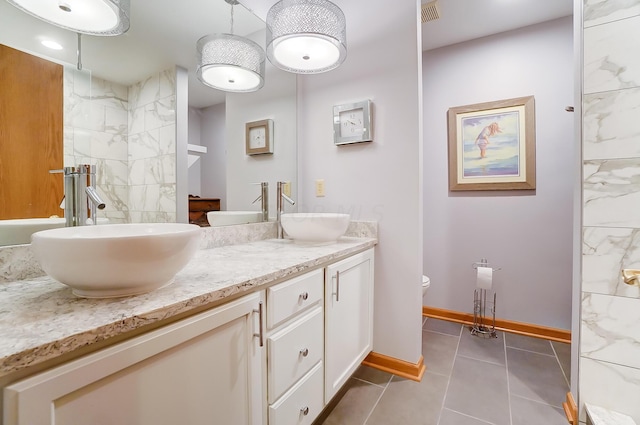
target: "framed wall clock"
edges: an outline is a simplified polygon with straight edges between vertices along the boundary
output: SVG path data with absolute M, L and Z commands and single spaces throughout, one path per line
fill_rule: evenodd
M 246 123 L 246 155 L 267 154 L 273 154 L 273 120 L 271 119 L 264 120 Z
M 371 114 L 371 100 L 367 100 L 359 102 L 334 106 L 333 110 L 334 132 L 334 144 L 339 145 L 372 141 Z

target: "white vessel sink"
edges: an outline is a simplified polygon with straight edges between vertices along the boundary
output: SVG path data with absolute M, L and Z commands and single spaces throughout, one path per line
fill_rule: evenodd
M 42 231 L 32 234 L 32 251 L 44 271 L 50 276 L 58 281 L 71 287 L 77 296 L 92 298 L 102 298 L 119 297 L 140 294 L 171 284 L 176 273 L 188 263 L 199 247 L 201 228 L 195 225 L 176 223 L 144 223 L 142 224 L 118 224 L 61 228 Z
M 53 217 L 55 218 L 34 218 L 20 219 L 0 220 L 0 246 L 20 244 L 26 244 L 30 243 L 32 234 L 39 231 L 56 228 L 60 228 L 65 226 L 65 218 Z M 109 220 L 106 218 L 98 218 L 98 224 L 106 224 Z
M 220 226 L 262 222 L 262 213 L 254 211 L 211 211 L 207 213 L 207 219 L 211 227 L 212 226 Z
M 287 213 L 281 215 L 281 222 L 284 230 L 291 239 L 298 243 L 306 243 L 313 244 L 334 242 L 345 233 L 350 222 L 350 214 L 328 213 Z

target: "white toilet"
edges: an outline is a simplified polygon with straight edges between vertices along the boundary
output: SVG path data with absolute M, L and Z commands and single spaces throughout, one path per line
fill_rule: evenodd
M 428 276 L 423 275 L 422 280 L 422 286 L 423 298 L 426 293 L 430 285 L 430 280 Z

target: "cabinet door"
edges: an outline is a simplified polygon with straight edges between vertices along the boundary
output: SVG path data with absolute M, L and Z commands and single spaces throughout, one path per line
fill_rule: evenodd
M 152 425 L 165 424 L 209 424 L 260 425 L 265 423 L 264 381 L 265 351 L 260 345 L 258 314 L 263 292 L 244 297 L 238 300 L 132 339 L 26 379 L 4 389 L 4 424 L 55 424 L 59 425 L 86 424 Z
M 373 321 L 373 278 L 374 262 L 373 249 L 367 251 L 334 264 L 326 268 L 325 280 L 325 403 L 328 403 L 338 390 L 353 373 L 372 349 Z

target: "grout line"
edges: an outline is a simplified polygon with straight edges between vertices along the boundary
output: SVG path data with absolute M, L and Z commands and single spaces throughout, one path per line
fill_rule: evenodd
M 352 378 L 361 382 L 375 386 L 381 388 L 386 388 L 386 386 L 388 383 L 383 385 L 368 381 L 364 379 L 353 376 L 352 377 Z
M 443 410 L 447 410 L 466 417 L 471 418 L 478 421 L 488 424 L 492 425 L 496 425 L 494 423 L 490 422 L 484 420 L 467 414 L 451 409 L 447 408 L 443 408 Z
M 485 359 L 481 359 L 474 357 L 473 357 L 466 355 L 461 354 L 458 356 L 465 358 L 474 360 L 490 364 L 503 367 L 506 367 L 506 355 L 505 358 L 505 364 L 497 363 L 498 362 L 489 361 Z
M 537 400 L 519 395 L 517 394 L 513 394 L 513 396 L 518 398 L 522 399 L 535 403 L 542 405 L 548 406 L 560 409 L 562 410 L 564 408 L 561 406 L 559 406 L 551 404 L 538 400 Z
M 509 346 L 505 347 L 508 349 L 512 349 L 522 351 L 531 353 L 536 354 L 543 355 L 549 357 L 555 357 L 557 360 L 557 357 L 554 350 L 554 354 L 547 354 L 521 348 Z
M 450 384 L 452 375 L 454 369 L 460 343 L 462 337 L 462 333 L 464 330 L 464 326 L 461 326 L 460 332 L 458 337 L 458 341 L 454 355 L 453 360 L 453 364 L 449 373 L 447 383 L 442 402 L 441 407 L 436 424 L 439 425 L 442 415 L 442 413 L 445 408 L 445 403 Z
M 424 329 L 423 328 L 422 332 L 428 332 L 440 335 L 448 336 L 452 337 L 456 337 L 456 335 L 449 334 L 436 331 Z
M 559 365 L 564 378 L 570 392 L 571 386 L 571 385 L 564 369 L 561 362 L 560 361 L 557 353 L 552 343 L 551 346 L 557 361 Z
M 507 350 L 506 337 L 503 338 L 504 344 L 505 367 L 505 369 L 507 386 L 508 406 L 509 412 L 510 424 L 513 425 L 513 415 L 511 403 L 511 394 L 510 387 L 509 372 L 508 365 Z
M 379 403 L 381 399 L 386 391 L 390 383 L 394 376 L 395 375 L 391 375 L 387 383 L 384 387 L 380 395 L 372 407 L 369 413 L 362 424 L 365 425 L 371 416 L 373 412 Z

